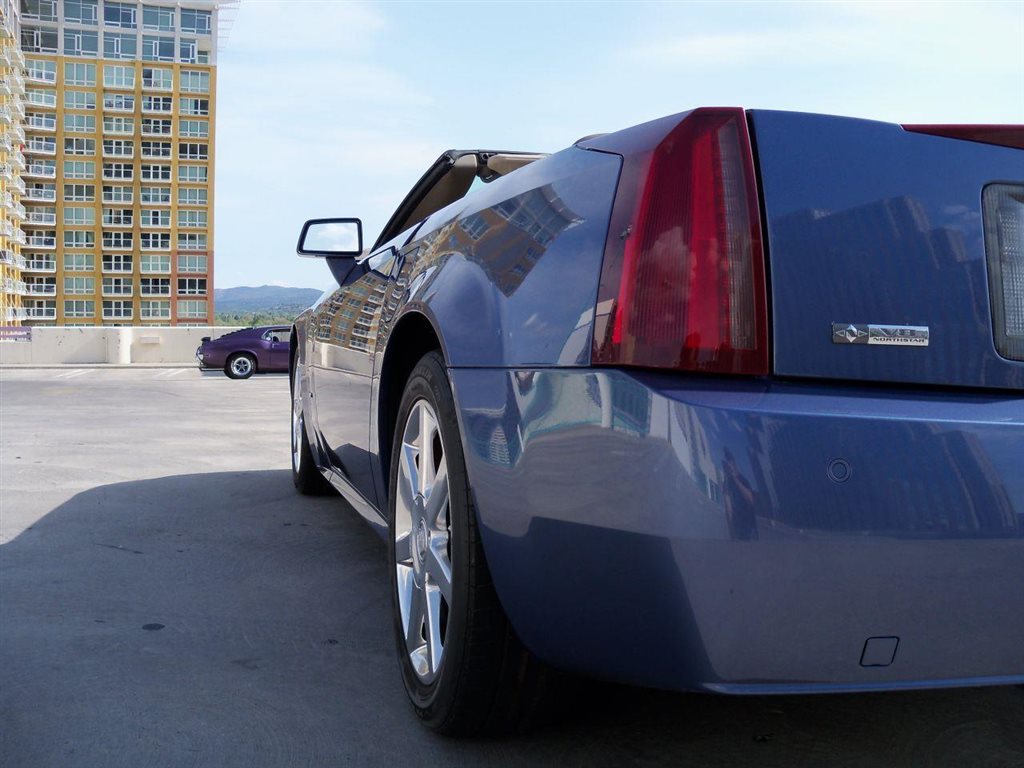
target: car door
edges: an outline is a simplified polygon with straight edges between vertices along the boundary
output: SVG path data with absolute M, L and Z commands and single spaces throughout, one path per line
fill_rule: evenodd
M 287 370 L 289 363 L 290 344 L 289 340 L 290 334 L 290 329 L 281 327 L 270 329 L 265 338 L 269 339 L 269 350 L 270 368 L 273 370 Z
M 395 248 L 386 247 L 364 259 L 354 261 L 341 286 L 315 308 L 312 318 L 311 370 L 316 406 L 317 426 L 332 464 L 368 502 L 377 507 L 370 452 L 370 414 L 373 362 L 384 299 L 396 260 Z

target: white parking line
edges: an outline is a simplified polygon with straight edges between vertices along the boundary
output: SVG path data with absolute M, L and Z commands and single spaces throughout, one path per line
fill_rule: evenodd
M 72 371 L 57 374 L 56 378 L 68 379 L 83 375 L 89 372 L 88 369 L 77 369 Z
M 182 373 L 188 369 L 181 368 L 173 369 L 165 370 L 155 374 L 154 378 L 170 378 L 174 376 L 178 375 Z

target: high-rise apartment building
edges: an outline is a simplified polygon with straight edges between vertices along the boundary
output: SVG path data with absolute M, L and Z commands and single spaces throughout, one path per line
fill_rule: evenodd
M 26 138 L 21 123 L 23 116 L 22 97 L 25 85 L 21 72 L 23 61 L 18 45 L 19 31 L 19 11 L 16 0 L 0 0 L 0 326 L 20 325 L 26 318 L 26 311 L 21 304 L 28 288 L 22 278 L 23 259 L 20 252 L 25 237 L 20 226 L 26 214 L 20 199 L 24 186 L 19 173 L 25 166 L 21 148 Z
M 31 324 L 84 325 L 209 324 L 213 322 L 213 170 L 217 27 L 222 0 L 156 0 L 141 2 L 102 0 L 21 0 L 19 41 L 24 60 L 24 192 L 24 244 L 11 257 L 23 259 L 21 309 Z

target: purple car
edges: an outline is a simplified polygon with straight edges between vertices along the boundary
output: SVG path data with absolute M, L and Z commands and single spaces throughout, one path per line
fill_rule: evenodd
M 264 326 L 243 329 L 228 333 L 215 339 L 205 336 L 195 354 L 201 370 L 222 369 L 229 378 L 246 379 L 258 372 L 283 372 L 288 370 L 290 346 L 289 338 L 290 328 L 283 326 Z

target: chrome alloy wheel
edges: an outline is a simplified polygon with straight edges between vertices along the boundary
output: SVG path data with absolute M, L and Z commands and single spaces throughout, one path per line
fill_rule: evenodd
M 253 370 L 253 361 L 247 356 L 241 355 L 231 360 L 231 369 L 234 374 L 239 377 L 242 378 L 249 376 Z
M 294 471 L 299 472 L 301 459 L 301 442 L 303 425 L 302 404 L 299 368 L 296 363 L 293 374 L 292 389 L 292 423 L 291 438 L 292 466 Z
M 395 561 L 398 597 L 405 645 L 413 670 L 424 684 L 435 680 L 443 660 L 445 638 L 452 597 L 452 571 L 450 541 L 449 496 L 446 456 L 435 412 L 425 399 L 415 401 L 403 430 L 395 505 Z

